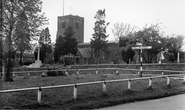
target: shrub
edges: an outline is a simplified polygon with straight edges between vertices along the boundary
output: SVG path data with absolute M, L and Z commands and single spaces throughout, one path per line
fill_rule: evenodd
M 52 59 L 48 61 L 48 64 L 54 64 L 55 63 L 53 59 Z
M 25 65 L 29 65 L 33 63 L 32 61 L 26 61 L 22 64 Z
M 48 76 L 57 76 L 56 71 L 52 71 L 50 70 L 55 70 L 55 68 L 48 68 L 47 75 Z
M 53 70 L 57 70 L 54 68 L 48 68 L 47 76 L 61 76 L 65 75 L 64 71 L 50 71 Z

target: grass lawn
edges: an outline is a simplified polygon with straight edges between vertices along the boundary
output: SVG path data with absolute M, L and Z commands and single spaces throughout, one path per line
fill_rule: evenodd
M 74 109 L 89 109 L 98 108 L 125 103 L 136 101 L 151 99 L 163 97 L 183 93 L 185 93 L 185 87 L 182 80 L 178 80 L 172 79 L 170 81 L 171 87 L 166 87 L 166 78 L 160 78 L 154 79 L 152 85 L 153 89 L 148 89 L 148 80 L 144 80 L 132 81 L 131 91 L 127 91 L 127 82 L 119 82 L 107 83 L 107 94 L 103 94 L 103 88 L 102 83 L 98 84 L 86 85 L 78 86 L 77 95 L 77 100 L 73 100 L 73 87 L 58 88 L 50 89 L 42 89 L 42 103 L 40 106 L 37 102 L 37 90 L 26 91 L 7 93 L 0 94 L 0 108 L 29 109 L 37 109 L 41 110 L 50 109 L 63 109 L 67 110 Z M 67 76 L 45 77 L 36 77 L 32 76 L 29 78 L 15 77 L 13 82 L 2 82 L 1 88 L 2 90 L 9 89 L 25 88 L 34 87 L 50 86 L 55 85 L 61 85 L 85 82 L 99 81 L 117 79 L 122 79 L 135 78 L 139 76 L 133 74 L 117 75 L 112 74 L 102 75 L 100 74 L 96 75 L 91 74 L 82 75 L 76 76 L 77 75 Z M 150 76 L 154 76 L 154 74 L 147 74 L 143 77 Z

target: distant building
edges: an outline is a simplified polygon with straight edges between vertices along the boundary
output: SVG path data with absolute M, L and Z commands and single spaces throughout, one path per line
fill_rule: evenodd
M 84 18 L 82 17 L 70 15 L 65 15 L 67 16 L 59 16 L 58 19 L 57 38 L 60 34 L 63 38 L 64 36 L 64 34 L 62 34 L 66 31 L 64 30 L 70 26 L 72 27 L 74 32 L 75 32 L 73 36 L 75 37 L 73 38 L 76 38 L 78 43 L 83 43 L 84 41 Z
M 97 61 L 95 61 L 94 49 L 91 48 L 90 42 L 86 43 L 79 43 L 77 47 L 78 49 L 78 50 L 76 58 L 76 63 L 79 64 L 90 64 L 97 63 Z M 100 60 L 99 58 L 100 62 L 98 63 L 112 63 L 114 59 L 116 56 L 116 51 L 117 43 L 112 41 L 108 41 L 107 43 L 108 49 L 105 51 L 100 51 L 100 58 L 99 56 Z

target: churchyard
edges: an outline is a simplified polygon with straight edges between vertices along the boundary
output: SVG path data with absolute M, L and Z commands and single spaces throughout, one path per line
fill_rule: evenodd
M 163 64 L 155 65 L 150 64 L 144 65 L 143 74 L 142 81 L 140 75 L 138 77 L 139 65 L 82 65 L 72 66 L 69 68 L 56 69 L 58 68 L 52 69 L 55 71 L 59 70 L 62 71 L 61 74 L 57 74 L 53 76 L 47 76 L 43 74 L 43 69 L 45 73 L 49 73 L 45 71 L 49 68 L 42 68 L 42 70 L 34 69 L 29 69 L 30 72 L 20 73 L 15 73 L 13 82 L 5 82 L 1 81 L 1 89 L 4 90 L 20 89 L 27 88 L 35 88 L 37 89 L 21 91 L 1 93 L 1 108 L 8 109 L 8 108 L 17 109 L 81 109 L 90 109 L 97 108 L 131 102 L 136 101 L 145 100 L 163 97 L 183 93 L 185 92 L 184 81 L 183 77 L 184 75 L 184 64 Z M 152 85 L 153 86 L 149 87 L 149 78 L 151 77 L 162 76 L 162 72 L 165 77 L 155 78 L 152 79 Z M 170 77 L 169 86 L 168 83 L 168 79 L 165 75 L 174 75 L 172 74 L 181 75 L 178 77 Z M 41 87 L 41 93 L 40 104 L 38 101 L 38 88 Z M 51 88 L 58 85 L 71 85 L 64 87 L 59 87 Z M 75 84 L 77 85 L 76 94 L 76 99 L 74 99 L 75 89 Z M 131 79 L 131 83 L 129 88 L 129 80 L 125 79 Z M 32 71 L 42 71 L 42 72 L 38 73 Z M 170 70 L 174 72 L 165 71 L 166 70 Z M 163 71 L 156 71 L 158 70 L 163 70 Z M 144 70 L 149 70 L 145 72 Z M 138 79 L 140 80 L 133 80 Z M 91 84 L 84 84 L 89 83 Z
M 95 15 L 93 22 L 87 20 L 85 16 L 67 14 L 64 15 L 64 0 L 63 1 L 63 16 L 58 15 L 53 17 L 57 18 L 57 30 L 54 36 L 50 34 L 50 24 L 49 20 L 42 9 L 42 0 L 5 0 L 0 2 L 3 7 L 1 11 L 1 26 L 0 51 L 0 80 L 0 109 L 36 109 L 40 110 L 51 109 L 63 109 L 67 110 L 74 109 L 91 109 L 98 108 L 137 101 L 152 99 L 164 97 L 182 93 L 185 93 L 185 63 L 185 55 L 182 47 L 183 45 L 184 35 L 174 33 L 171 35 L 165 35 L 160 25 L 161 23 L 142 25 L 145 27 L 138 27 L 124 21 L 114 24 L 115 21 L 107 21 L 104 19 L 110 15 L 105 12 L 112 13 L 107 9 L 100 9 L 95 13 L 91 13 L 87 16 Z M 85 32 L 91 35 L 85 35 L 84 32 L 87 28 L 85 24 L 88 21 L 88 26 L 95 32 Z M 112 26 L 112 33 L 108 32 L 110 22 Z M 85 44 L 85 38 L 89 36 L 89 41 Z M 111 41 L 107 40 L 114 36 L 115 40 Z M 85 11 L 83 11 L 78 8 L 80 13 Z M 102 6 L 106 5 L 105 2 Z M 53 7 L 49 4 L 48 6 Z M 89 25 L 91 24 L 95 27 Z

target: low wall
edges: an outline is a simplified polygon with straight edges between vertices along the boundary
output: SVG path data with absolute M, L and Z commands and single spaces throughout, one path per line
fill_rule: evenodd
M 96 74 L 96 69 L 98 69 L 98 74 L 116 74 L 116 70 L 114 69 L 103 69 L 104 68 L 113 68 L 130 69 L 138 69 L 140 68 L 140 64 L 100 64 L 96 65 L 95 64 L 91 65 L 71 65 L 70 68 L 62 68 L 59 69 L 62 70 L 64 73 L 64 69 L 66 69 L 67 70 L 69 75 L 72 75 L 77 74 L 77 70 L 79 69 L 94 69 L 92 70 L 80 70 L 79 73 L 80 74 Z M 143 69 L 152 70 L 168 70 L 181 71 L 185 71 L 185 63 L 171 63 L 167 64 L 143 64 Z M 13 72 L 23 71 L 36 71 L 51 70 L 57 70 L 60 68 L 56 68 L 52 67 L 49 66 L 49 68 L 45 67 L 37 68 L 29 68 L 23 67 L 17 68 L 13 68 Z M 138 71 L 131 71 L 119 70 L 119 74 L 137 74 Z M 151 72 L 143 72 L 146 74 L 161 74 L 161 72 L 158 72 L 155 71 Z M 32 75 L 38 75 L 38 73 L 32 73 Z M 24 75 L 24 73 L 22 73 L 18 75 Z M 171 73 L 167 73 L 165 74 L 169 74 Z M 41 72 L 39 75 L 42 74 Z M 99 68 L 103 68 L 101 69 Z M 28 72 L 24 72 L 26 73 Z
M 138 69 L 140 68 L 140 64 L 99 64 L 97 65 L 75 65 L 71 66 L 71 69 L 81 69 L 96 68 L 117 68 L 132 69 Z M 185 69 L 185 63 L 169 63 L 167 64 L 143 64 L 143 69 L 147 69 L 158 70 L 169 70 L 184 71 Z
M 18 71 L 38 71 L 47 70 L 47 67 L 35 68 L 31 68 L 23 67 L 19 67 L 17 68 L 13 68 L 12 72 L 13 71 L 15 72 Z

